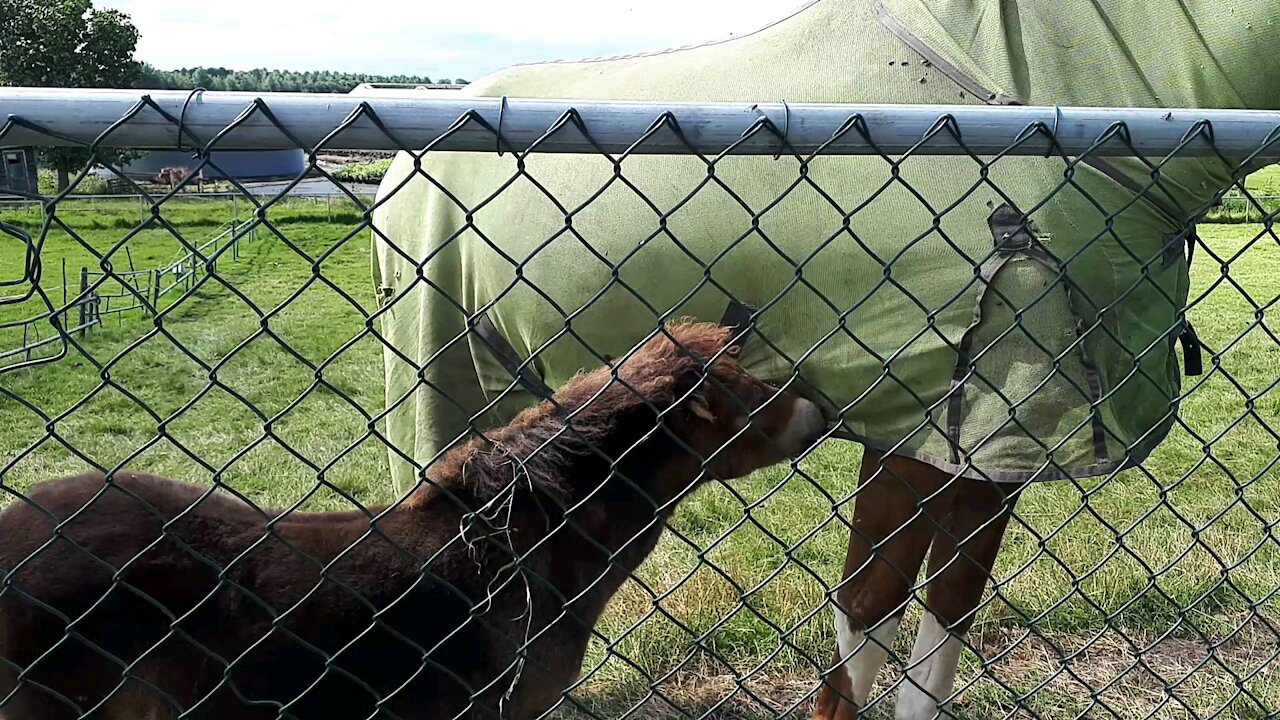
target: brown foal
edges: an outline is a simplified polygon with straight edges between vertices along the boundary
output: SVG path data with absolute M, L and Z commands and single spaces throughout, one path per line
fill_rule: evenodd
M 7 720 L 157 720 L 179 717 L 223 720 L 492 717 L 534 719 L 556 705 L 579 672 L 591 631 L 609 599 L 655 546 L 674 507 L 708 477 L 735 478 L 801 453 L 821 436 L 826 426 L 815 404 L 746 375 L 726 349 L 729 329 L 681 322 L 616 365 L 575 377 L 548 401 L 446 455 L 401 504 L 342 513 L 264 512 L 237 497 L 203 487 L 137 473 L 93 474 L 44 482 L 0 516 L 0 715 Z

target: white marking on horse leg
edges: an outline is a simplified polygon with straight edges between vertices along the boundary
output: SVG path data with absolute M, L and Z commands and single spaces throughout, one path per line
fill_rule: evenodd
M 859 709 L 864 707 L 869 697 L 873 683 L 880 669 L 884 664 L 897 633 L 900 617 L 894 616 L 883 620 L 867 634 L 852 627 L 852 618 L 838 605 L 835 609 L 835 627 L 837 634 L 837 644 L 852 691 L 852 698 Z
M 896 720 L 932 720 L 936 718 L 950 718 L 948 708 L 939 702 L 947 700 L 953 691 L 956 672 L 963 645 L 960 637 L 947 631 L 933 613 L 926 611 L 923 615 L 907 672 L 908 678 L 903 680 L 895 714 Z

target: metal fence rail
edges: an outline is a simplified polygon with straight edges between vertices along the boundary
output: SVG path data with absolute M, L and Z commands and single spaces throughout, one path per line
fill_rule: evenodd
M 65 90 L 6 88 L 0 96 L 9 117 L 4 134 L 6 145 L 30 145 L 164 148 L 214 142 L 220 149 L 273 149 L 402 150 L 428 147 L 443 151 L 493 151 L 499 125 L 504 149 L 550 153 L 716 154 L 732 146 L 735 155 L 776 154 L 778 139 L 770 132 L 742 134 L 760 123 L 785 133 L 789 147 L 800 154 L 955 154 L 961 147 L 949 129 L 963 128 L 966 152 L 983 155 L 1093 154 L 1099 156 L 1157 156 L 1176 151 L 1185 156 L 1252 154 L 1274 157 L 1280 116 L 1276 111 L 1062 107 L 1009 107 L 999 114 L 979 105 L 923 106 L 738 103 L 703 104 L 479 98 L 350 97 L 294 93 L 156 92 L 141 96 L 129 90 L 80 90 L 72 108 Z M 648 137 L 653 125 L 665 120 L 681 130 Z
M 82 314 L 82 305 L 93 301 L 87 300 L 82 303 L 56 313 L 46 313 L 14 323 L 0 323 L 0 330 L 5 330 L 15 327 L 20 327 L 22 331 L 21 345 L 0 352 L 0 366 L 7 365 L 11 361 L 18 358 L 25 362 L 30 362 L 35 358 L 38 351 L 57 345 L 62 352 L 66 347 L 62 332 L 73 334 L 83 331 L 100 323 L 96 317 L 86 320 L 82 315 L 79 324 L 73 325 L 68 321 L 71 312 Z M 51 321 L 55 315 L 60 316 L 60 322 L 55 326 Z M 47 332 L 52 330 L 52 334 L 42 337 L 42 331 Z M 56 328 L 65 328 L 61 332 Z
M 149 274 L 152 302 L 153 307 L 159 307 L 159 300 L 181 287 L 188 293 L 198 278 L 201 269 L 210 274 L 216 272 L 217 259 L 225 255 L 231 260 L 239 260 L 242 240 L 252 240 L 257 238 L 257 224 L 251 221 L 232 222 L 228 229 L 216 235 L 193 249 L 167 266 L 153 271 Z
M 125 270 L 95 271 L 85 267 L 80 268 L 77 299 L 69 301 L 67 296 L 66 257 L 62 259 L 63 285 L 57 288 L 47 288 L 46 292 L 62 290 L 62 302 L 55 308 L 46 309 L 33 316 L 19 320 L 0 322 L 0 331 L 21 328 L 21 341 L 17 346 L 0 351 L 0 364 L 19 357 L 25 363 L 36 359 L 36 352 L 56 345 L 65 353 L 67 336 L 82 333 L 103 323 L 105 317 L 141 313 L 152 316 L 159 312 L 165 297 L 179 291 L 190 293 L 201 276 L 216 271 L 217 259 L 224 256 L 233 262 L 240 259 L 241 241 L 257 238 L 257 225 L 248 221 L 233 221 L 227 229 L 204 241 L 164 267 L 146 270 Z M 73 313 L 77 319 L 75 323 L 67 322 Z M 134 198 L 112 198 L 129 202 Z
M 1273 226 L 1280 202 L 1263 181 L 1280 139 L 1280 113 L 1236 110 L 783 104 L 673 104 L 486 98 L 348 97 L 0 88 L 0 145 L 186 148 L 207 164 L 210 149 L 306 149 L 312 175 L 324 150 L 402 150 L 375 198 L 351 192 L 306 211 L 236 184 L 233 218 L 190 206 L 180 190 L 78 203 L 71 192 L 42 199 L 38 229 L 0 253 L 0 330 L 41 317 L 57 334 L 0 354 L 0 690 L 3 717 L 370 717 L 745 718 L 886 716 L 939 717 L 1275 718 L 1280 716 L 1280 345 L 1274 324 L 1280 244 Z M 59 258 L 82 266 L 78 296 L 54 303 L 41 271 Z M 33 226 L 30 208 L 0 205 L 5 220 Z

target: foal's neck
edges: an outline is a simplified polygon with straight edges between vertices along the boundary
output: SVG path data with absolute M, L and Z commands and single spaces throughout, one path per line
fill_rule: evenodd
M 421 489 L 407 502 L 407 507 L 448 507 L 464 516 L 464 526 L 474 520 L 476 533 L 501 525 L 516 531 L 502 536 L 514 545 L 498 554 L 523 553 L 537 547 L 535 565 L 545 565 L 554 576 L 551 580 L 568 597 L 580 596 L 580 615 L 595 616 L 625 577 L 639 566 L 654 547 L 676 499 L 700 467 L 665 431 L 654 432 L 655 417 L 646 412 L 630 412 L 608 418 L 581 416 L 576 430 L 567 430 L 556 415 L 532 416 L 490 435 L 492 442 L 477 441 L 445 457 L 432 471 L 430 487 Z
M 580 597 L 574 611 L 581 617 L 597 617 L 622 582 L 641 565 L 656 546 L 681 491 L 697 472 L 698 464 L 678 450 L 676 443 L 659 431 L 634 449 L 641 435 L 628 440 L 616 435 L 600 449 L 609 457 L 623 458 L 615 463 L 597 455 L 581 456 L 566 469 L 573 489 L 560 510 L 569 510 L 554 517 L 552 541 L 545 546 L 546 558 L 554 569 L 558 584 L 567 597 Z M 524 504 L 526 525 L 537 526 L 547 520 L 542 508 Z

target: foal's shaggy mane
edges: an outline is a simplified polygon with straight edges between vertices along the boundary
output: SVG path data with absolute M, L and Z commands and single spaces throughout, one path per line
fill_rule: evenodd
M 620 364 L 574 375 L 552 398 L 520 413 L 508 426 L 488 431 L 447 453 L 430 471 L 430 485 L 443 489 L 460 490 L 483 502 L 493 498 L 517 480 L 561 498 L 569 491 L 561 474 L 575 456 L 583 456 L 610 438 L 619 416 L 647 405 L 662 411 L 686 394 L 708 370 L 706 363 L 714 358 L 712 366 L 719 375 L 742 372 L 725 350 L 732 329 L 712 324 L 681 320 L 668 324 L 666 332 L 658 334 Z M 409 503 L 425 501 L 425 495 L 420 494 Z

